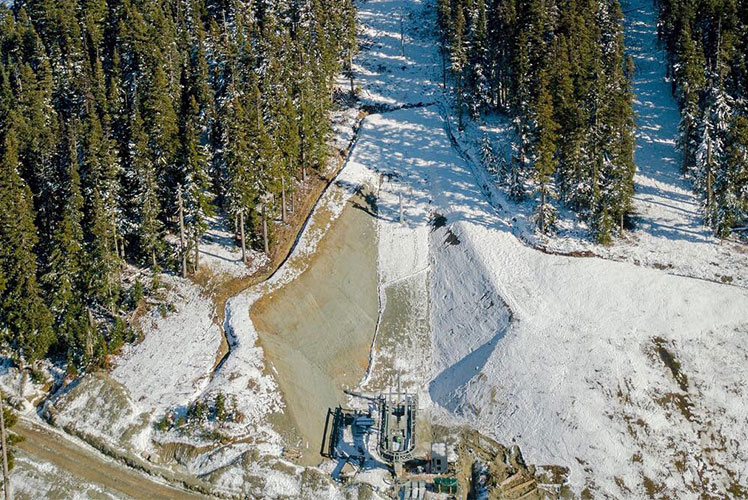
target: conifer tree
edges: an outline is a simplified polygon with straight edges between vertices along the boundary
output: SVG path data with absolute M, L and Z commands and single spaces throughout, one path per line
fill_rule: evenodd
M 136 108 L 130 128 L 133 136 L 131 140 L 129 157 L 131 161 L 126 173 L 129 186 L 128 194 L 131 234 L 137 252 L 133 257 L 142 262 L 158 267 L 157 256 L 161 253 L 163 246 L 162 236 L 163 224 L 159 218 L 161 211 L 158 193 L 157 175 L 149 146 L 149 140 L 139 113 Z
M 748 119 L 744 116 L 737 116 L 732 120 L 725 150 L 725 160 L 716 173 L 714 186 L 716 210 L 715 230 L 717 235 L 722 238 L 730 236 L 733 226 L 748 217 Z
M 0 161 L 0 243 L 0 335 L 4 343 L 12 348 L 22 360 L 33 361 L 45 355 L 53 341 L 50 314 L 42 299 L 36 276 L 37 262 L 34 252 L 37 239 L 33 219 L 33 207 L 31 191 L 19 174 L 18 141 L 16 133 L 18 119 L 12 115 L 5 115 L 4 136 Z
M 548 232 L 552 227 L 555 221 L 555 209 L 549 199 L 556 197 L 552 184 L 552 180 L 556 169 L 557 160 L 555 155 L 557 135 L 559 127 L 554 118 L 552 98 L 547 86 L 547 77 L 546 73 L 541 73 L 539 94 L 534 111 L 534 135 L 533 142 L 534 178 L 540 197 L 540 203 L 538 208 L 537 221 L 541 232 Z
M 103 360 L 121 328 L 119 289 L 123 265 L 149 266 L 155 272 L 172 261 L 165 247 L 170 233 L 177 233 L 181 217 L 175 217 L 180 197 L 193 265 L 199 265 L 199 243 L 214 206 L 236 220 L 245 256 L 247 243 L 271 250 L 275 217 L 286 218 L 286 196 L 296 189 L 295 175 L 306 178 L 307 170 L 325 168 L 336 75 L 345 70 L 353 87 L 352 58 L 356 50 L 354 1 L 296 0 L 289 2 L 232 2 L 221 0 L 158 0 L 150 2 L 123 0 L 19 0 L 10 7 L 0 1 L 0 158 L 4 163 L 2 203 L 7 213 L 21 221 L 19 228 L 0 228 L 0 299 L 6 301 L 24 291 L 23 313 L 3 303 L 0 322 L 5 341 L 19 359 L 37 359 L 53 345 L 55 352 L 67 352 L 72 370 Z M 21 261 L 32 275 L 19 279 Z M 16 248 L 17 260 L 3 250 Z M 25 321 L 30 328 L 21 331 L 19 321 Z
M 186 95 L 181 109 L 180 144 L 178 154 L 178 166 L 179 170 L 177 182 L 183 192 L 183 206 L 185 218 L 184 222 L 187 228 L 193 250 L 195 271 L 199 266 L 199 240 L 208 228 L 208 218 L 213 215 L 212 198 L 209 191 L 210 181 L 207 169 L 209 162 L 209 153 L 205 145 L 202 141 L 204 135 L 198 126 L 200 115 L 195 95 Z
M 282 171 L 280 176 L 282 185 L 282 219 L 285 223 L 286 217 L 287 204 L 286 199 L 287 193 L 292 187 L 292 180 L 296 171 L 296 164 L 299 156 L 300 148 L 300 142 L 296 111 L 291 95 L 287 96 L 278 116 L 278 124 L 275 136 L 276 146 L 280 153 L 280 158 Z
M 170 92 L 167 75 L 159 64 L 152 68 L 146 78 L 142 110 L 143 123 L 148 135 L 147 147 L 151 163 L 156 175 L 155 183 L 160 201 L 165 206 L 176 206 L 176 188 L 177 184 L 176 159 L 176 153 L 178 146 L 178 121 Z
M 465 98 L 463 78 L 467 56 L 466 48 L 464 39 L 465 33 L 465 19 L 463 9 L 460 3 L 456 1 L 454 19 L 452 30 L 452 38 L 450 46 L 451 61 L 450 65 L 450 69 L 455 78 L 456 84 L 455 88 L 457 112 L 458 116 L 458 126 L 461 131 L 463 128 L 463 107 Z
M 83 244 L 82 213 L 84 201 L 80 189 L 80 180 L 78 160 L 78 139 L 74 125 L 61 126 L 63 139 L 59 146 L 56 161 L 58 190 L 56 194 L 56 202 L 59 207 L 59 217 L 54 224 L 54 231 L 46 268 L 42 277 L 53 316 L 58 342 L 67 348 L 69 360 L 74 366 L 85 366 L 93 354 L 93 345 L 90 333 L 89 315 L 81 281 L 85 260 Z
M 119 257 L 117 253 L 116 206 L 119 187 L 117 181 L 117 161 L 114 149 L 114 143 L 107 135 L 95 112 L 86 118 L 81 150 L 81 190 L 84 202 L 82 223 L 85 253 L 84 279 L 85 294 L 98 304 L 107 305 L 111 308 L 118 294 Z
M 344 0 L 343 9 L 343 14 L 341 39 L 341 43 L 344 53 L 345 65 L 344 63 L 345 73 L 350 82 L 350 90 L 351 96 L 355 96 L 355 89 L 354 80 L 353 59 L 358 50 L 356 11 L 353 0 Z

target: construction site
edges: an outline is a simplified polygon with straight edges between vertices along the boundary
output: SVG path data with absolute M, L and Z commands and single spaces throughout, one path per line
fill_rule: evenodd
M 397 388 L 370 395 L 346 390 L 353 408 L 337 407 L 328 409 L 320 454 L 335 463 L 331 473 L 334 480 L 344 484 L 369 480 L 372 473 L 386 475 L 386 491 L 378 491 L 396 499 L 470 499 L 571 498 L 567 486 L 568 468 L 526 464 L 518 446 L 505 447 L 474 430 L 463 426 L 454 427 L 432 423 L 427 411 L 419 413 L 418 394 L 400 389 L 399 382 Z
M 333 474 L 334 479 L 344 482 L 350 480 L 360 471 L 376 468 L 389 470 L 392 476 L 393 493 L 399 498 L 462 498 L 454 467 L 450 468 L 447 444 L 442 442 L 423 443 L 428 447 L 420 446 L 418 450 L 429 449 L 426 454 L 417 452 L 417 435 L 418 399 L 417 394 L 402 390 L 398 381 L 398 388 L 375 395 L 366 395 L 346 390 L 348 395 L 367 403 L 365 409 L 352 409 L 339 406 L 328 410 L 321 453 L 324 457 L 338 461 Z

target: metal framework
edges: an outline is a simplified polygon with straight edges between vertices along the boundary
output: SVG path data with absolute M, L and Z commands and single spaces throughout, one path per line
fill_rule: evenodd
M 416 435 L 415 431 L 417 407 L 417 394 L 403 392 L 399 391 L 382 394 L 379 398 L 379 432 L 378 451 L 381 457 L 386 461 L 394 464 L 403 463 L 413 458 L 413 454 L 416 444 Z

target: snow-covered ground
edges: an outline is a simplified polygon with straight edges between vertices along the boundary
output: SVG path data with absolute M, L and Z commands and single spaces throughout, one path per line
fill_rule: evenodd
M 747 283 L 745 256 L 731 243 L 719 245 L 698 222 L 698 203 L 679 174 L 673 143 L 677 111 L 667 92 L 661 53 L 654 45 L 654 10 L 647 0 L 631 0 L 627 6 L 628 40 L 638 65 L 637 227 L 632 235 L 608 248 L 593 246 L 576 227 L 546 242 L 532 234 L 527 209 L 509 203 L 486 180 L 486 174 L 453 143 L 451 119 L 441 87 L 441 63 L 433 30 L 435 13 L 430 0 L 369 0 L 357 2 L 364 41 L 355 65 L 363 104 L 379 109 L 404 109 L 367 116 L 344 169 L 323 196 L 290 259 L 268 281 L 229 300 L 224 324 L 232 352 L 210 378 L 221 333 L 213 321 L 212 301 L 186 285 L 175 288 L 186 304 L 164 317 L 148 316 L 154 327 L 141 344 L 128 349 L 111 375 L 130 391 L 133 423 L 141 412 L 158 413 L 220 391 L 235 399 L 245 419 L 228 427 L 238 441 L 191 460 L 190 471 L 209 475 L 222 491 L 262 496 L 332 497 L 341 492 L 314 477 L 320 470 L 293 466 L 281 460 L 282 441 L 270 424 L 270 415 L 284 404 L 248 313 L 253 302 L 299 276 L 327 230 L 360 185 L 378 186 L 377 219 L 381 341 L 375 341 L 371 367 L 362 387 L 375 391 L 400 371 L 406 384 L 419 390 L 424 409 L 472 424 L 505 444 L 519 444 L 528 462 L 570 466 L 572 486 L 577 495 L 587 488 L 594 497 L 695 497 L 704 492 L 721 497 L 748 487 L 748 393 L 748 290 L 718 282 Z M 538 252 L 533 244 L 561 251 L 587 249 L 604 258 L 574 258 Z M 236 269 L 236 249 L 222 254 L 204 245 L 204 252 Z M 391 321 L 390 312 L 406 309 L 409 321 Z M 457 137 L 469 154 L 476 136 Z M 229 231 L 217 229 L 214 241 L 231 236 Z M 349 140 L 351 132 L 338 126 L 337 133 Z
M 664 49 L 657 41 L 657 12 L 650 0 L 623 0 L 625 39 L 626 49 L 635 62 L 634 90 L 635 96 L 634 107 L 637 125 L 635 158 L 636 166 L 633 229 L 607 247 L 597 245 L 593 242 L 586 224 L 562 206 L 559 212 L 560 217 L 557 233 L 549 238 L 536 233 L 533 219 L 537 202 L 531 199 L 518 204 L 508 200 L 505 189 L 495 186 L 487 172 L 476 172 L 481 184 L 516 235 L 529 244 L 555 253 L 572 254 L 592 254 L 605 258 L 663 270 L 672 274 L 748 287 L 748 246 L 735 240 L 721 241 L 703 223 L 701 207 L 702 201 L 693 191 L 689 182 L 681 173 L 681 157 L 676 148 L 679 118 L 678 106 L 671 93 L 671 84 L 666 78 L 666 63 Z M 504 117 L 489 116 L 483 124 L 470 123 L 465 133 L 456 138 L 471 160 L 474 169 L 480 170 L 480 142 L 484 137 L 490 139 L 496 154 L 506 160 L 510 152 L 511 126 Z
M 210 219 L 209 228 L 201 239 L 201 243 L 199 248 L 201 265 L 207 265 L 211 272 L 217 275 L 226 274 L 233 277 L 251 276 L 270 261 L 263 252 L 248 249 L 247 264 L 243 263 L 241 248 L 235 239 L 234 232 L 225 218 L 216 216 Z
M 229 301 L 226 328 L 232 333 L 233 352 L 210 385 L 243 397 L 243 409 L 255 408 L 260 423 L 272 407 L 271 379 L 266 381 L 268 399 L 255 399 L 263 372 L 262 352 L 246 313 L 254 300 L 295 278 L 356 185 L 378 185 L 377 213 L 381 317 L 386 320 L 388 308 L 406 307 L 415 318 L 427 318 L 426 338 L 419 321 L 397 323 L 400 345 L 375 342 L 372 365 L 363 387 L 373 389 L 390 382 L 393 370 L 422 395 L 422 404 L 466 421 L 503 442 L 520 444 L 529 461 L 570 466 L 572 487 L 578 493 L 587 488 L 596 496 L 692 495 L 704 491 L 719 495 L 746 482 L 748 455 L 745 417 L 748 295 L 743 289 L 671 274 L 713 279 L 713 267 L 740 282 L 740 257 L 712 239 L 694 216 L 685 217 L 684 204 L 667 205 L 672 198 L 697 210 L 698 203 L 677 174 L 672 127 L 657 122 L 674 118 L 665 83 L 652 74 L 658 67 L 640 53 L 638 89 L 651 87 L 651 99 L 641 90 L 637 107 L 650 126 L 639 129 L 638 226 L 633 235 L 609 248 L 596 247 L 583 238 L 583 230 L 549 241 L 535 241 L 521 209 L 496 197 L 479 167 L 453 146 L 452 131 L 440 89 L 441 64 L 431 29 L 434 12 L 429 2 L 370 0 L 359 5 L 365 43 L 357 62 L 363 104 L 385 105 L 385 109 L 409 108 L 367 116 L 338 184 L 325 195 L 291 259 L 269 282 Z M 563 251 L 587 248 L 606 258 L 574 258 L 545 254 L 525 244 L 526 240 Z M 653 26 L 653 8 L 642 3 L 643 19 L 631 25 Z M 646 106 L 663 111 L 664 116 L 644 115 Z M 405 44 L 404 58 L 399 35 L 402 18 Z M 653 32 L 641 29 L 642 41 L 646 42 Z M 672 231 L 657 230 L 665 224 L 677 228 Z M 692 228 L 701 237 L 685 237 Z M 657 163 L 658 154 L 671 160 Z M 654 49 L 654 62 L 662 55 Z
M 119 497 L 115 492 L 109 491 L 98 485 L 86 483 L 48 462 L 43 462 L 23 455 L 16 458 L 15 465 L 11 477 L 11 487 L 14 497 L 20 499 L 53 498 L 87 499 L 85 498 L 115 499 Z
M 506 443 L 519 443 L 529 461 L 570 466 L 572 486 L 577 493 L 588 487 L 593 496 L 699 496 L 701 492 L 722 496 L 748 483 L 748 424 L 745 420 L 748 372 L 748 293 L 742 288 L 702 280 L 744 282 L 744 254 L 731 244 L 720 245 L 698 221 L 698 201 L 680 177 L 674 143 L 677 111 L 668 93 L 661 53 L 655 46 L 655 13 L 647 0 L 632 1 L 626 8 L 629 42 L 637 61 L 638 161 L 637 227 L 632 236 L 605 249 L 584 240 L 582 231 L 563 239 L 538 241 L 521 222 L 522 211 L 494 195 L 482 172 L 453 148 L 442 106 L 415 108 L 369 117 L 351 156 L 373 171 L 384 174 L 378 204 L 380 287 L 405 279 L 413 291 L 404 300 L 422 303 L 414 309 L 429 311 L 431 347 L 424 352 L 406 348 L 385 353 L 375 351 L 374 372 L 383 359 L 399 368 L 410 367 L 409 380 L 422 380 L 432 401 Z M 359 5 L 365 33 L 385 33 L 375 55 L 377 64 L 390 65 L 392 88 L 375 87 L 379 101 L 392 106 L 434 100 L 440 80 L 436 42 L 417 35 L 417 64 L 405 78 L 396 77 L 402 59 L 398 33 L 400 16 L 426 27 L 433 22 L 433 11 L 423 2 L 371 0 Z M 527 245 L 525 240 L 562 251 L 589 249 L 605 258 L 575 258 L 545 254 Z M 361 67 L 371 68 L 363 52 Z
M 102 440 L 110 445 L 141 453 L 152 449 L 153 424 L 162 418 L 167 411 L 180 408 L 184 414 L 187 405 L 207 387 L 221 341 L 222 334 L 217 323 L 213 302 L 195 283 L 170 276 L 161 276 L 163 302 L 138 319 L 136 327 L 145 334 L 141 342 L 124 345 L 122 352 L 113 360 L 113 368 L 109 374 L 97 373 L 88 374 L 70 384 L 54 398 L 52 412 L 56 424 L 83 435 Z
M 160 417 L 168 408 L 188 402 L 207 386 L 221 339 L 221 333 L 217 323 L 213 302 L 203 294 L 199 286 L 176 278 L 164 278 L 170 289 L 166 298 L 166 304 L 173 304 L 175 310 L 163 312 L 156 308 L 140 319 L 140 327 L 146 334 L 140 343 L 125 346 L 115 361 L 116 366 L 111 373 L 112 377 L 126 386 L 133 400 L 145 411 Z

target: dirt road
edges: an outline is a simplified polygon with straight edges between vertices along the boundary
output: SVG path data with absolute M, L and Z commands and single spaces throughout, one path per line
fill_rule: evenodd
M 106 459 L 58 433 L 33 423 L 24 420 L 20 420 L 13 430 L 26 439 L 16 446 L 27 454 L 46 462 L 50 462 L 57 467 L 88 483 L 100 486 L 107 490 L 120 494 L 125 498 L 140 498 L 159 499 L 208 498 L 198 494 L 159 483 L 147 476 L 125 466 Z

